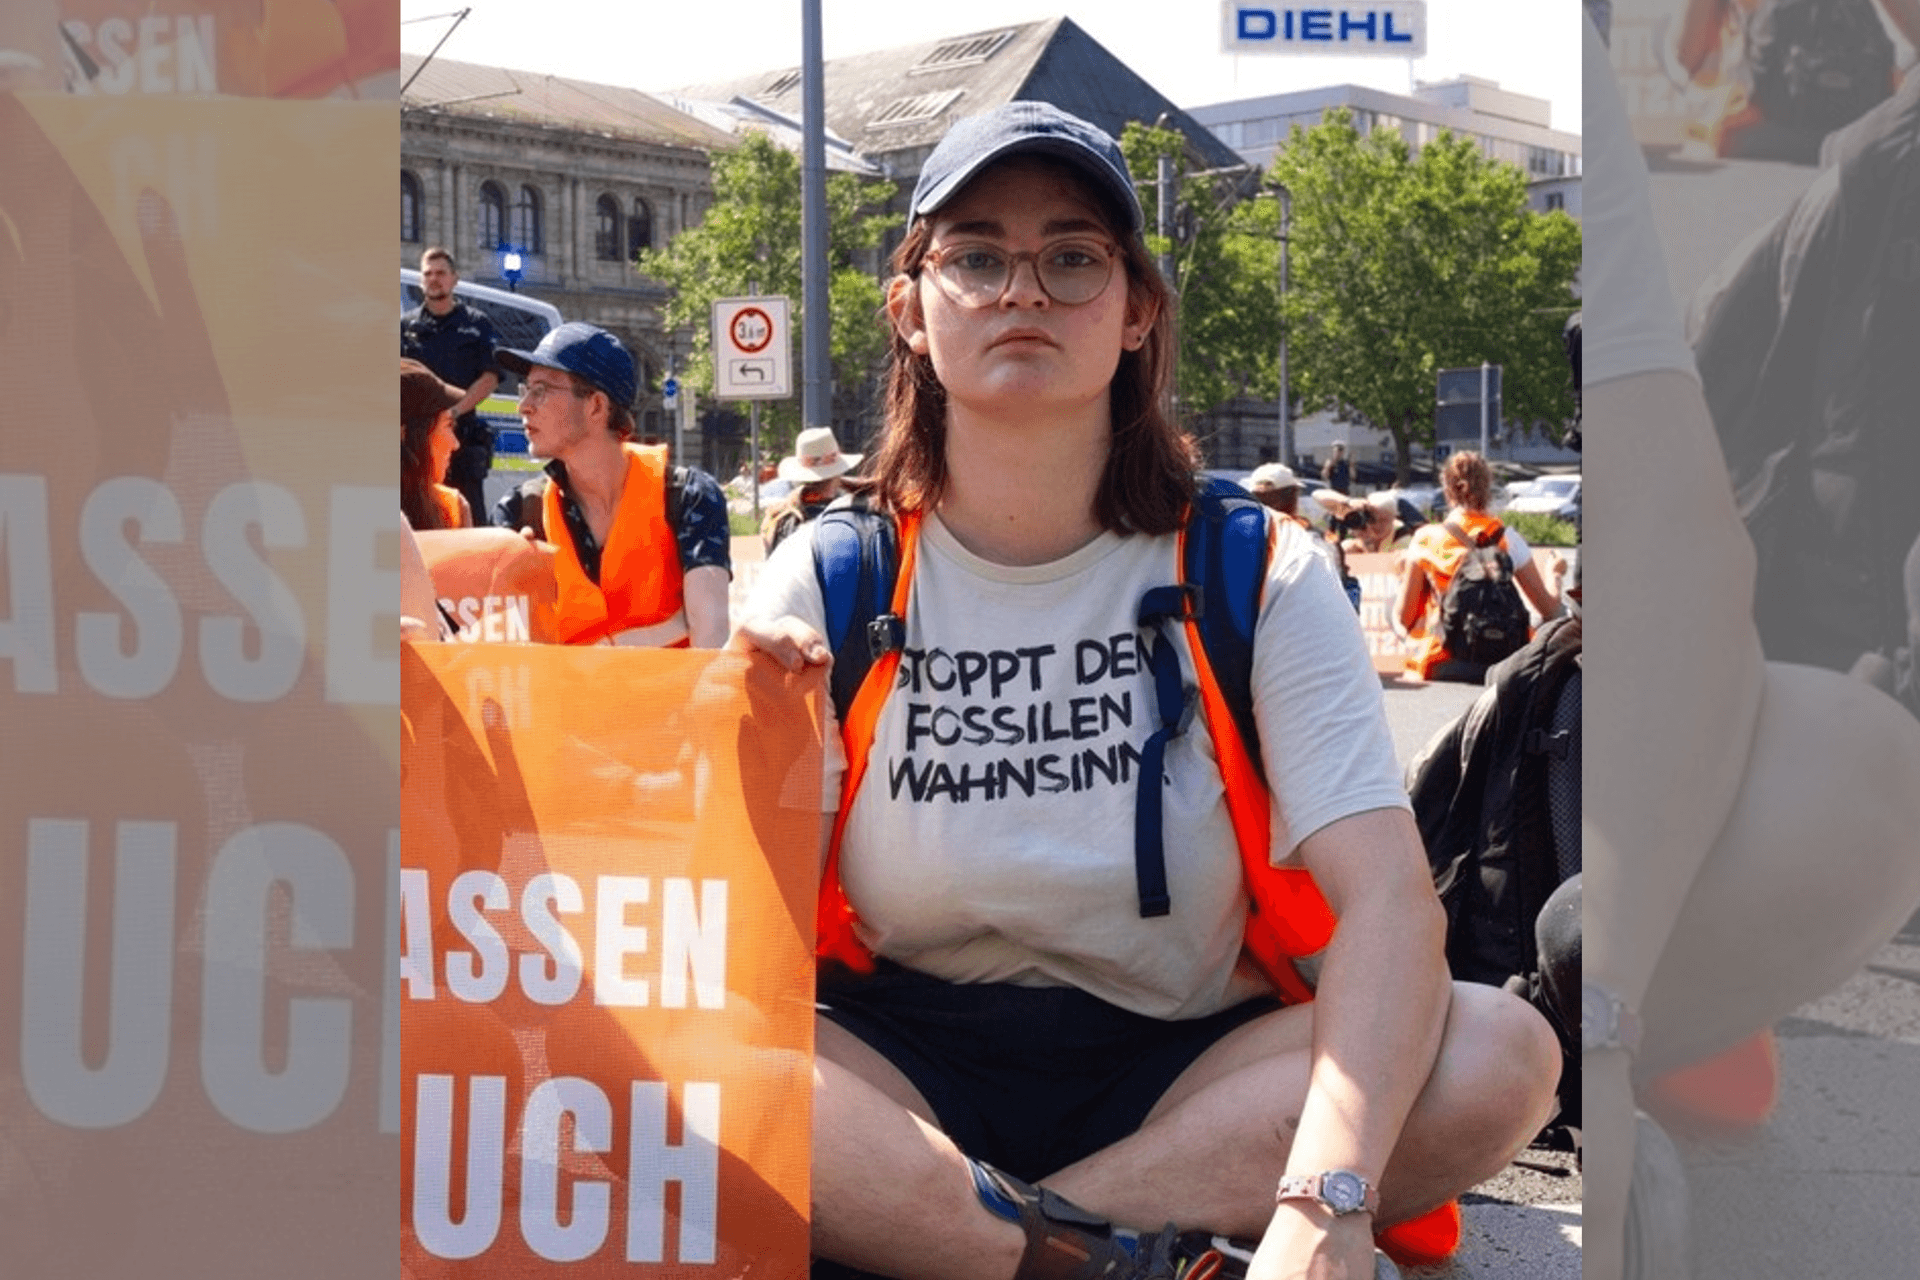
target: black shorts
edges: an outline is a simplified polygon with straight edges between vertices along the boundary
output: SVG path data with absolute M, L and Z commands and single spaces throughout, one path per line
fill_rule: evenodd
M 1202 1019 L 1167 1022 L 1116 1007 L 1078 989 L 949 983 L 882 960 L 873 975 L 822 974 L 819 1012 L 886 1057 L 927 1099 L 940 1126 L 965 1153 L 1026 1181 L 1036 1181 L 1115 1143 L 1137 1130 L 1158 1100 L 1190 1064 L 1231 1030 L 1281 1006 L 1273 997 L 1256 998 Z

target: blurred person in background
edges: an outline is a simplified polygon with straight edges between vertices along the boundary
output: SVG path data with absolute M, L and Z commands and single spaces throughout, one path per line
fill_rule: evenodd
M 778 475 L 795 487 L 768 512 L 762 524 L 761 534 L 767 554 L 771 555 L 778 544 L 803 524 L 817 517 L 842 491 L 842 478 L 862 461 L 863 455 L 843 453 L 831 428 L 819 427 L 802 430 L 796 439 L 794 455 L 781 459 Z
M 444 383 L 419 361 L 401 358 L 401 508 L 412 529 L 466 528 L 473 525 L 472 513 L 464 495 L 444 483 L 450 461 L 457 447 L 453 411 L 462 398 L 458 389 Z

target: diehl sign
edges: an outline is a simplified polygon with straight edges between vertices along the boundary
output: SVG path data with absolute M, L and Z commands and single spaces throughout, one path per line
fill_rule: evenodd
M 1410 58 L 1426 55 L 1426 6 L 1424 0 L 1382 0 L 1378 3 L 1319 7 L 1263 6 L 1224 0 L 1222 7 L 1223 51 L 1233 53 L 1323 54 L 1341 56 L 1381 55 Z

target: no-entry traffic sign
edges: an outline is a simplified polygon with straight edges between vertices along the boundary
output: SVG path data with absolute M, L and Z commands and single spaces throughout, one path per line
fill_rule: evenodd
M 789 321 L 789 299 L 783 295 L 715 300 L 712 311 L 712 348 L 714 355 L 717 399 L 784 399 L 791 395 L 791 329 Z

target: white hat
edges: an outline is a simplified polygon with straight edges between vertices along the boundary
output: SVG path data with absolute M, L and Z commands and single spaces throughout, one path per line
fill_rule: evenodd
M 818 427 L 802 430 L 796 440 L 795 455 L 782 459 L 778 467 L 778 477 L 793 483 L 806 483 L 831 479 L 846 473 L 862 461 L 863 454 L 843 454 L 831 428 Z
M 1295 472 L 1287 465 L 1275 462 L 1262 465 L 1254 470 L 1244 484 L 1251 492 L 1264 489 L 1281 490 L 1300 487 L 1300 482 Z

